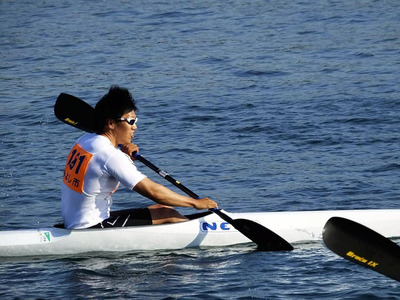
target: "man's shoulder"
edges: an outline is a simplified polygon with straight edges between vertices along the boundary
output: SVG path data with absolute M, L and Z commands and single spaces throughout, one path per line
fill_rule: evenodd
M 88 134 L 83 135 L 77 142 L 82 148 L 89 152 L 93 153 L 103 152 L 112 153 L 117 150 L 106 137 L 92 133 L 88 133 Z

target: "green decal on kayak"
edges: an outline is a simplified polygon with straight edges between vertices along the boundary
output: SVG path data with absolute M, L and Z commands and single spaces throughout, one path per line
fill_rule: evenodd
M 46 231 L 47 232 L 40 232 L 40 242 L 49 242 L 50 240 L 51 235 L 50 232 Z

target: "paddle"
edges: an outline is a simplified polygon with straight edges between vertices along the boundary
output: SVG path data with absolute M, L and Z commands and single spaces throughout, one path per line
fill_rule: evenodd
M 220 209 L 214 208 L 209 210 L 215 213 L 228 223 L 230 224 L 249 239 L 258 245 L 258 249 L 264 251 L 289 251 L 293 250 L 292 245 L 275 233 L 262 225 L 247 219 L 233 219 L 224 213 Z M 160 169 L 139 154 L 137 153 L 133 156 L 137 159 L 164 178 L 193 198 L 197 199 L 201 198 L 198 195 L 170 176 L 167 172 Z
M 387 276 L 400 282 L 400 247 L 395 243 L 371 229 L 353 221 L 339 217 L 332 217 L 325 225 L 323 231 L 323 240 L 326 246 L 335 253 L 346 259 Z
M 54 107 L 54 112 L 56 117 L 60 120 L 67 124 L 87 132 L 94 132 L 94 108 L 82 100 L 69 94 L 61 93 L 58 97 L 56 103 Z
M 289 243 L 278 235 L 267 228 L 253 221 L 245 219 L 233 219 L 224 213 L 219 209 L 212 209 L 211 211 L 217 214 L 224 220 L 230 224 L 249 239 L 257 244 L 259 250 L 268 251 L 290 251 L 294 249 Z M 94 109 L 89 104 L 78 98 L 62 92 L 57 99 L 54 109 L 55 114 L 58 119 L 76 128 L 89 132 L 94 132 Z M 199 199 L 199 196 L 171 177 L 167 172 L 163 171 L 151 163 L 138 153 L 133 156 L 137 159 L 150 168 L 155 171 L 167 180 L 195 199 Z

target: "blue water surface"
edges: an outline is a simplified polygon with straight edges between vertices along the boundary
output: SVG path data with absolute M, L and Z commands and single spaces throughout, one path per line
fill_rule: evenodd
M 142 154 L 199 194 L 215 199 L 221 207 L 231 212 L 393 208 L 399 208 L 400 143 L 400 1 L 367 1 L 303 1 L 232 0 L 222 1 L 67 1 L 0 1 L 0 230 L 50 226 L 60 221 L 59 187 L 66 157 L 72 143 L 83 133 L 58 121 L 53 115 L 53 105 L 60 92 L 73 94 L 94 105 L 113 83 L 129 88 L 138 103 L 139 124 L 135 139 Z M 129 299 L 400 299 L 399 283 L 384 276 L 344 261 L 319 244 L 300 247 L 290 253 L 257 252 L 252 245 L 219 248 L 135 253 L 124 255 L 95 255 L 46 259 L 4 260 L 0 261 L 0 296 L 5 299 Z M 114 209 L 148 205 L 150 201 L 121 188 L 114 197 Z M 144 166 L 138 164 L 139 169 L 157 182 L 168 184 Z

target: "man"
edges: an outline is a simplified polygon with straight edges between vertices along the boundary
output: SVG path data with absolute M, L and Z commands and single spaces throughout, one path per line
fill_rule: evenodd
M 95 111 L 96 133 L 86 134 L 77 140 L 69 154 L 65 168 L 61 193 L 61 209 L 65 227 L 71 229 L 118 227 L 170 223 L 188 220 L 171 206 L 192 207 L 200 210 L 217 207 L 216 203 L 209 198 L 195 199 L 178 194 L 167 188 L 150 180 L 138 170 L 133 163 L 134 158 L 131 153 L 138 152 L 138 146 L 132 143 L 137 126 L 136 106 L 133 98 L 127 89 L 116 86 L 112 86 L 107 94 L 96 104 Z M 118 187 L 120 183 L 157 203 L 146 208 L 111 212 L 112 194 Z

